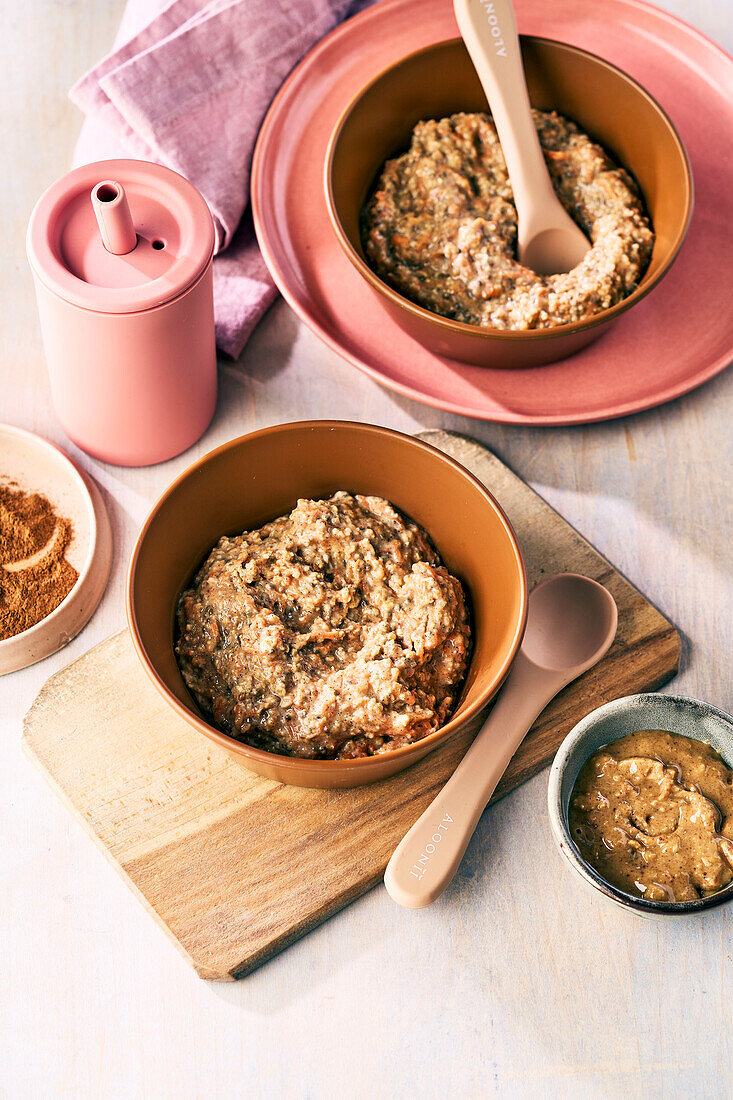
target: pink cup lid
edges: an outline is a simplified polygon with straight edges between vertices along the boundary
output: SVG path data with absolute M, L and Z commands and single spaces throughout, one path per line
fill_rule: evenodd
M 35 274 L 49 289 L 72 304 L 98 312 L 119 313 L 137 312 L 154 308 L 180 295 L 197 280 L 212 259 L 215 239 L 213 221 L 205 201 L 196 188 L 180 174 L 152 162 L 122 159 L 96 162 L 75 169 L 52 185 L 40 198 L 30 218 L 27 240 L 28 257 Z M 103 181 L 116 181 L 124 190 L 138 243 L 124 254 L 115 254 L 105 245 L 92 201 L 92 190 Z

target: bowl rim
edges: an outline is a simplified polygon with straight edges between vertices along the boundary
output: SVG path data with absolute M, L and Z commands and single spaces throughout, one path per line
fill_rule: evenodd
M 573 726 L 561 743 L 552 764 L 548 783 L 547 802 L 552 835 L 559 852 L 582 878 L 598 891 L 628 910 L 644 915 L 685 916 L 715 908 L 733 899 L 733 881 L 727 886 L 704 898 L 686 902 L 655 901 L 631 895 L 610 884 L 580 853 L 570 833 L 562 806 L 562 784 L 570 753 L 592 728 L 604 717 L 629 710 L 635 704 L 642 704 L 663 699 L 682 707 L 713 714 L 733 731 L 733 715 L 705 701 L 694 697 L 658 692 L 645 692 L 614 699 L 594 709 Z
M 394 305 L 439 329 L 483 340 L 523 341 L 548 341 L 591 329 L 614 319 L 648 294 L 668 272 L 676 259 L 689 229 L 694 205 L 694 182 L 688 154 L 677 129 L 657 100 L 637 81 L 615 65 L 584 49 L 545 36 L 519 35 L 523 39 L 534 42 L 547 43 L 572 53 L 584 56 L 619 77 L 630 86 L 656 110 L 668 128 L 683 162 L 686 194 L 684 219 L 665 260 L 652 278 L 641 282 L 625 299 L 589 318 L 545 329 L 509 330 L 473 325 L 447 318 L 424 308 L 398 292 L 376 274 L 354 248 L 342 224 L 333 193 L 333 163 L 338 142 L 349 115 L 367 92 L 390 72 L 422 55 L 426 55 L 462 41 L 460 37 L 445 39 L 415 50 L 383 68 L 356 92 L 339 116 L 329 139 L 324 166 L 324 185 L 326 205 L 332 228 L 343 251 L 353 266 L 372 288 Z
M 466 725 L 495 695 L 506 677 L 520 647 L 526 626 L 529 594 L 526 568 L 517 537 L 503 508 L 479 479 L 458 462 L 437 448 L 413 436 L 386 427 L 355 421 L 325 420 L 305 420 L 273 425 L 231 439 L 203 455 L 185 468 L 173 481 L 153 504 L 137 536 L 128 567 L 125 586 L 125 602 L 128 626 L 137 657 L 159 693 L 180 717 L 224 748 L 265 764 L 302 769 L 316 773 L 335 765 L 342 771 L 357 771 L 376 767 L 375 762 L 408 756 L 427 745 L 434 747 Z M 379 436 L 396 437 L 421 450 L 436 456 L 477 488 L 497 516 L 507 536 L 518 569 L 520 610 L 512 641 L 498 673 L 458 720 L 453 716 L 437 730 L 425 737 L 388 753 L 349 760 L 309 759 L 270 752 L 253 747 L 222 732 L 189 709 L 170 690 L 158 673 L 147 653 L 140 634 L 133 596 L 136 569 L 145 537 L 159 509 L 183 482 L 215 457 L 242 444 L 260 437 L 314 428 L 332 431 L 341 428 L 355 429 Z

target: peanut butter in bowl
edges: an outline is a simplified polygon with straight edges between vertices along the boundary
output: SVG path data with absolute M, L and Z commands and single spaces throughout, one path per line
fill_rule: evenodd
M 633 897 L 676 903 L 694 901 L 714 894 L 733 881 L 733 773 L 710 745 L 663 730 L 638 730 L 606 745 L 589 758 L 577 777 L 569 805 L 569 831 L 581 857 L 611 885 Z

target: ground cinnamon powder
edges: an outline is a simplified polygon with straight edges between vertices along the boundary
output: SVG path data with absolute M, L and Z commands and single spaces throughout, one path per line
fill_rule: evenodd
M 67 519 L 57 516 L 50 502 L 40 493 L 25 493 L 21 488 L 0 484 L 0 641 L 14 636 L 32 627 L 52 612 L 70 592 L 78 577 L 77 570 L 67 562 L 64 555 L 72 535 L 71 524 Z

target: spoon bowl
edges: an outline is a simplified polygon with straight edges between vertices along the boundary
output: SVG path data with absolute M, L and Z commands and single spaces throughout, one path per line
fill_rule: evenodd
M 573 679 L 595 664 L 607 650 L 616 635 L 618 616 L 616 603 L 606 588 L 592 579 L 574 574 L 561 574 L 547 579 L 534 589 L 529 602 L 528 621 L 521 652 L 532 664 L 549 672 L 567 674 Z M 558 632 L 558 622 L 563 625 Z
M 551 213 L 562 220 L 564 224 L 549 228 L 544 226 L 527 240 L 527 232 L 520 225 L 518 244 L 518 254 L 521 264 L 540 275 L 547 276 L 570 271 L 581 263 L 591 246 L 585 235 L 556 200 L 559 209 Z

